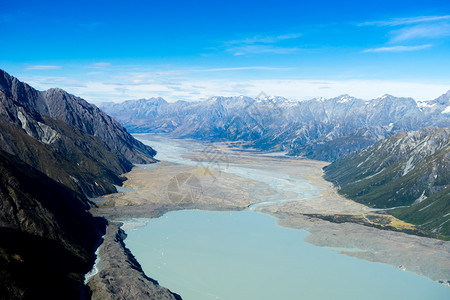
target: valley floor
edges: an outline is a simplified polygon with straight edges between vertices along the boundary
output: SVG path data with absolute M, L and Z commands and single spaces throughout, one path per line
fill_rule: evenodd
M 97 215 L 106 216 L 109 220 L 118 221 L 140 218 L 151 218 L 158 217 L 169 211 L 185 209 L 220 210 L 241 210 L 250 209 L 277 217 L 279 225 L 292 228 L 305 230 L 312 233 L 306 237 L 306 241 L 318 246 L 337 248 L 343 254 L 370 261 L 386 263 L 398 268 L 416 273 L 447 284 L 450 279 L 450 242 L 443 241 L 408 233 L 421 234 L 413 225 L 401 221 L 391 216 L 369 212 L 367 207 L 339 196 L 332 184 L 322 178 L 322 169 L 327 163 L 310 160 L 302 160 L 281 156 L 231 149 L 223 144 L 207 145 L 207 151 L 201 148 L 184 154 L 184 158 L 193 163 L 186 165 L 163 161 L 150 165 L 137 166 L 129 173 L 121 191 L 95 200 L 99 207 L 92 212 Z M 280 182 L 267 182 L 264 177 L 267 172 L 275 172 L 280 175 Z M 245 176 L 238 167 L 244 167 L 254 176 Z M 107 261 L 111 258 L 100 255 L 101 260 Z

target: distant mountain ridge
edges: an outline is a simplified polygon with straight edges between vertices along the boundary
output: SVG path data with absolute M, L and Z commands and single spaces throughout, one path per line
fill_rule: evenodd
M 371 146 L 344 156 L 325 168 L 325 178 L 336 185 L 340 194 L 371 207 L 382 208 L 400 207 L 388 212 L 402 219 L 417 225 L 424 229 L 437 234 L 441 234 L 450 238 L 450 128 L 441 128 L 429 127 L 417 131 L 406 133 L 400 133 L 380 141 Z
M 235 141 L 260 150 L 281 150 L 288 151 L 290 155 L 298 155 L 321 160 L 332 161 L 346 154 L 372 144 L 381 139 L 400 132 L 416 130 L 429 126 L 450 127 L 450 91 L 434 100 L 425 102 L 417 102 L 411 98 L 397 98 L 389 94 L 367 101 L 344 95 L 332 99 L 319 98 L 298 102 L 279 97 L 266 97 L 259 100 L 243 96 L 235 97 L 214 97 L 205 101 L 195 102 L 179 101 L 171 104 L 160 98 L 144 99 L 119 103 L 104 103 L 99 105 L 103 110 L 114 117 L 131 132 L 138 133 L 150 132 L 167 134 L 176 138 L 193 138 L 211 141 Z

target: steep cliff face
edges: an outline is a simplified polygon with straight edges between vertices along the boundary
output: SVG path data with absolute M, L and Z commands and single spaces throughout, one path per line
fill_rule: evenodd
M 92 205 L 85 196 L 96 196 L 117 191 L 113 185 L 122 183 L 120 175 L 130 170 L 133 162 L 144 163 L 153 161 L 154 150 L 132 138 L 118 123 L 95 107 L 82 100 L 59 90 L 40 92 L 0 70 L 0 299 L 88 299 L 90 291 L 84 284 L 84 274 L 90 270 L 95 258 L 94 252 L 105 230 L 106 222 L 103 218 L 94 218 L 88 211 Z
M 352 151 L 357 150 L 400 132 L 416 130 L 429 126 L 446 127 L 450 121 L 450 92 L 434 100 L 425 102 L 417 102 L 410 98 L 399 98 L 387 95 L 367 101 L 344 95 L 329 99 L 320 98 L 299 102 L 277 97 L 267 97 L 260 100 L 242 96 L 236 97 L 216 97 L 200 102 L 182 102 L 168 103 L 160 98 L 144 99 L 119 103 L 107 103 L 100 105 L 104 110 L 113 116 L 132 132 L 143 132 L 164 133 L 177 138 L 193 138 L 212 141 L 245 141 L 247 145 L 263 150 L 284 150 L 292 154 L 322 160 L 332 161 Z
M 24 106 L 0 93 L 0 149 L 15 155 L 25 162 L 43 172 L 55 180 L 75 190 L 90 196 L 100 195 L 116 191 L 113 185 L 122 183 L 119 175 L 131 170 L 132 165 L 125 157 L 118 152 L 111 149 L 102 141 L 98 138 L 87 134 L 75 127 L 63 122 L 41 115 L 28 107 Z
M 430 128 L 408 133 L 401 133 L 380 141 L 371 146 L 343 157 L 325 168 L 325 178 L 333 182 L 338 188 L 340 193 L 356 201 L 378 208 L 389 208 L 401 206 L 406 206 L 388 212 L 403 219 L 418 225 L 430 231 L 450 236 L 450 191 L 450 128 Z
M 0 151 L 0 292 L 1 298 L 10 299 L 78 299 L 89 292 L 83 286 L 84 275 L 90 268 L 95 258 L 94 253 L 104 231 L 104 219 L 95 218 L 86 210 L 90 207 L 85 197 L 72 191 L 52 180 L 44 174 L 22 162 L 13 155 Z
M 147 163 L 154 162 L 153 157 L 156 153 L 152 148 L 143 144 L 135 139 L 116 121 L 95 106 L 78 97 L 72 95 L 60 89 L 51 89 L 43 92 L 38 91 L 1 70 L 0 71 L 0 90 L 6 98 L 9 98 L 19 104 L 35 111 L 41 115 L 65 122 L 78 128 L 83 132 L 97 137 L 101 140 L 111 149 L 113 149 L 120 153 L 128 160 L 133 163 Z
M 81 192 L 89 196 L 101 195 L 115 191 L 113 184 L 119 184 L 123 181 L 119 176 L 132 168 L 132 162 L 141 163 L 153 162 L 154 150 L 133 138 L 121 125 L 94 106 L 81 99 L 68 94 L 61 90 L 55 89 L 44 92 L 40 92 L 0 70 L 0 145 L 0 149 L 15 155 L 32 166 L 38 169 L 57 181 L 76 191 Z

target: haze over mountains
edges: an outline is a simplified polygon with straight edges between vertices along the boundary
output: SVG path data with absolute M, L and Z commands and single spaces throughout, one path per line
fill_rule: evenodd
M 434 100 L 425 102 L 417 102 L 411 98 L 399 98 L 389 95 L 366 101 L 345 95 L 329 99 L 320 98 L 299 102 L 279 97 L 268 97 L 257 99 L 242 96 L 236 97 L 215 97 L 199 102 L 190 102 L 180 101 L 170 104 L 160 97 L 119 103 L 104 103 L 99 106 L 119 121 L 132 133 L 152 132 L 165 134 L 177 138 L 192 138 L 210 141 L 236 141 L 261 150 L 279 150 L 288 151 L 290 155 L 298 155 L 321 160 L 332 161 L 350 152 L 372 144 L 381 139 L 400 132 L 416 130 L 427 126 L 450 127 L 450 91 Z

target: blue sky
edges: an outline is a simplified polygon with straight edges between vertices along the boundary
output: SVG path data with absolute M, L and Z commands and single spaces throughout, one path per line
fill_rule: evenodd
M 61 87 L 90 101 L 116 101 L 146 97 L 160 96 L 172 101 L 180 99 L 189 100 L 201 99 L 216 95 L 242 95 L 255 96 L 261 92 L 297 99 L 304 99 L 321 96 L 330 97 L 345 93 L 368 99 L 387 93 L 424 100 L 436 97 L 450 89 L 450 1 L 444 1 L 232 1 L 157 1 L 141 0 L 119 1 L 12 1 L 0 0 L 0 68 L 40 89 Z

